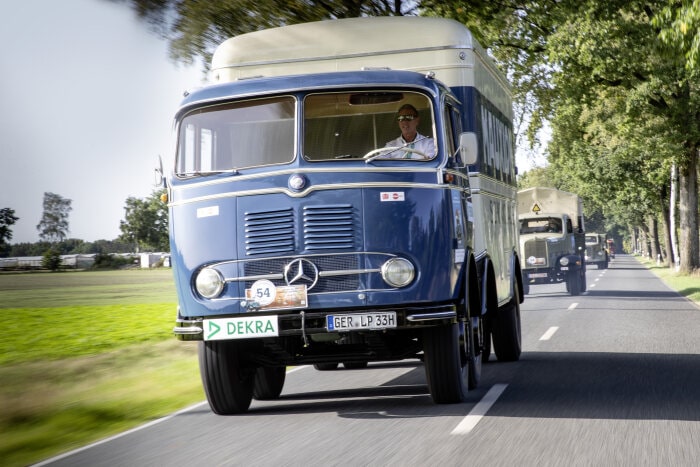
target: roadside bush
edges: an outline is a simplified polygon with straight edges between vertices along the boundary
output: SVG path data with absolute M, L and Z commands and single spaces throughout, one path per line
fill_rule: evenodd
M 61 261 L 60 252 L 52 248 L 51 248 L 45 252 L 42 259 L 42 267 L 43 267 L 52 271 L 56 271 L 61 267 Z
M 115 255 L 101 253 L 95 256 L 95 261 L 91 269 L 118 269 L 131 264 L 132 260 L 131 258 Z

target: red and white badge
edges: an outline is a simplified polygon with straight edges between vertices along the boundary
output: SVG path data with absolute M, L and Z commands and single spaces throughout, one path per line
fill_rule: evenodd
M 383 202 L 401 201 L 405 201 L 405 193 L 403 192 L 380 192 L 380 201 Z

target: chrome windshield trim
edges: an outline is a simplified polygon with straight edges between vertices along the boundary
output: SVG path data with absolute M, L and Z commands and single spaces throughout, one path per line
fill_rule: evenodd
M 389 167 L 363 166 L 362 167 L 342 168 L 335 167 L 331 168 L 315 168 L 293 169 L 287 169 L 276 171 L 267 171 L 259 173 L 244 175 L 237 174 L 227 178 L 221 178 L 213 180 L 204 180 L 184 185 L 171 186 L 172 191 L 178 191 L 206 186 L 260 179 L 266 179 L 273 175 L 280 175 L 282 176 L 296 174 L 325 173 L 337 174 L 340 173 L 366 173 L 370 172 L 383 173 L 433 173 L 437 170 L 435 166 L 425 167 Z
M 397 182 L 393 183 L 381 182 L 360 182 L 356 183 L 327 184 L 314 185 L 300 192 L 294 192 L 286 188 L 278 187 L 265 189 L 237 191 L 197 197 L 178 201 L 171 202 L 167 205 L 171 207 L 201 202 L 230 198 L 270 194 L 284 194 L 292 198 L 302 198 L 307 196 L 311 193 L 317 191 L 348 189 L 379 188 L 413 188 L 436 189 L 450 189 L 450 185 L 443 185 L 427 183 Z

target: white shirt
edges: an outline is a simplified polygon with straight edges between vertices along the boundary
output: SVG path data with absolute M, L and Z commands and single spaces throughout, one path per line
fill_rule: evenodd
M 413 159 L 422 160 L 434 158 L 436 151 L 433 138 L 424 136 L 418 133 L 413 142 L 409 143 L 401 136 L 387 143 L 385 147 L 404 147 L 414 149 L 422 154 L 401 150 L 396 150 L 386 154 L 381 158 L 402 159 Z

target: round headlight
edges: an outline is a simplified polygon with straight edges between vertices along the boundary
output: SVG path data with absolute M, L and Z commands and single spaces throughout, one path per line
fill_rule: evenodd
M 563 266 L 567 266 L 569 263 L 569 261 L 568 257 L 562 257 L 559 262 Z
M 415 269 L 411 262 L 403 258 L 391 258 L 382 265 L 381 270 L 381 275 L 385 282 L 394 287 L 402 287 L 407 285 L 415 278 Z
M 203 268 L 198 274 L 196 278 L 195 285 L 197 291 L 202 297 L 210 299 L 220 295 L 224 287 L 225 283 L 223 278 L 217 270 L 210 268 Z

